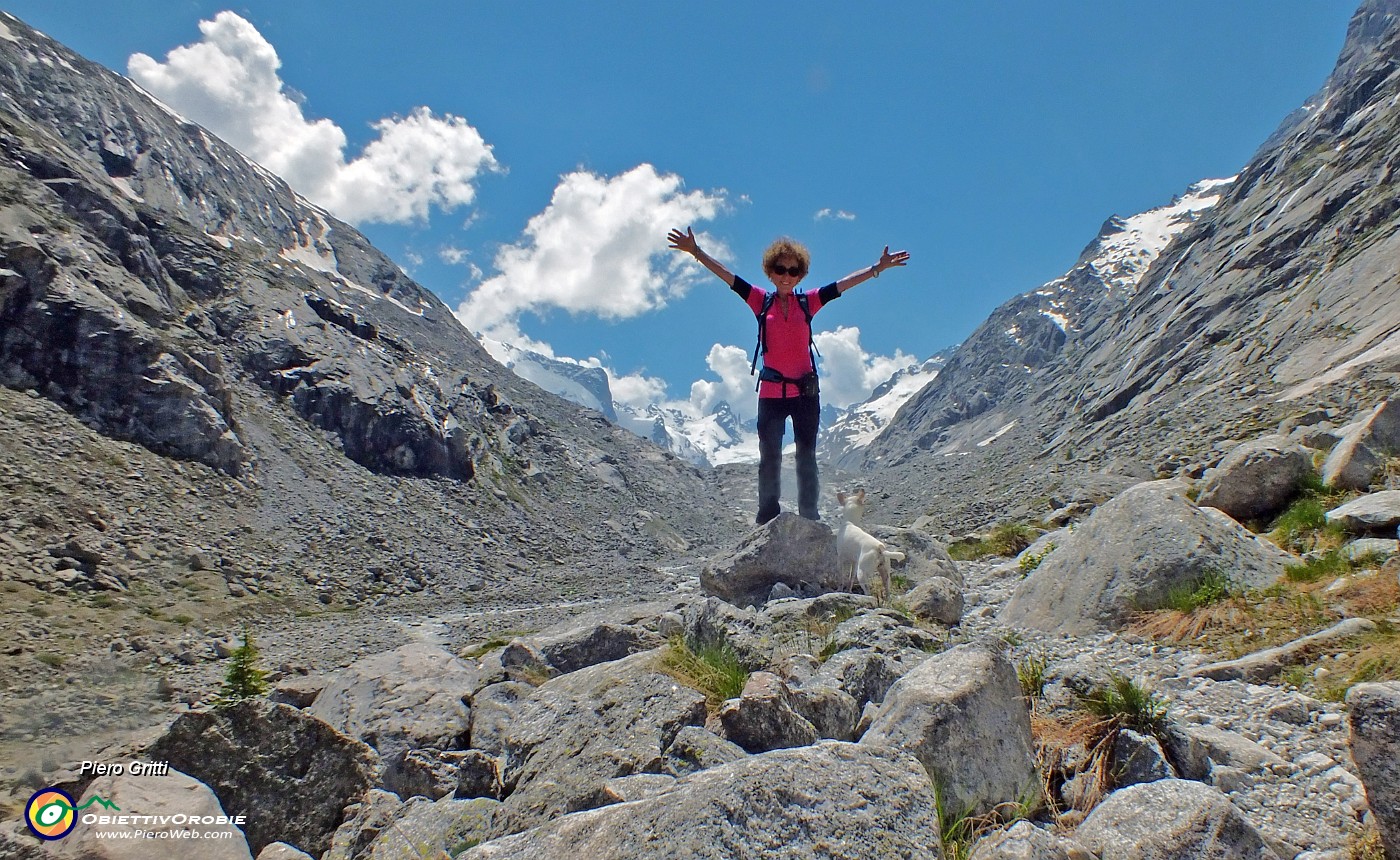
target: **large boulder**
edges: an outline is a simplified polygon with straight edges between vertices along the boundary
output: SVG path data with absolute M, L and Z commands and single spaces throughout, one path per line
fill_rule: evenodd
M 435 801 L 415 798 L 401 805 L 364 850 L 352 856 L 349 860 L 403 860 L 414 858 L 451 856 L 451 852 L 465 844 L 476 844 L 484 838 L 498 802 L 487 799 L 461 800 L 448 797 Z
M 803 860 L 814 857 L 942 858 L 936 804 L 931 784 L 917 762 L 895 751 L 839 742 L 823 742 L 813 746 L 775 751 L 745 758 L 679 779 L 671 790 L 653 797 L 568 815 L 521 834 L 486 842 L 460 855 L 460 860 L 575 860 L 582 858 L 641 860 L 670 857 L 706 860 Z
M 1360 534 L 1372 533 L 1391 533 L 1400 523 L 1400 490 L 1388 490 L 1362 496 L 1352 500 L 1326 513 L 1326 521 L 1339 523 L 1351 531 Z
M 999 617 L 1004 624 L 1079 635 L 1103 628 L 1118 628 L 1135 612 L 1164 607 L 1168 593 L 1176 588 L 1193 586 L 1212 574 L 1223 572 L 1239 586 L 1262 587 L 1277 580 L 1293 557 L 1261 539 L 1214 509 L 1197 507 L 1186 498 L 1184 486 L 1177 481 L 1153 481 L 1134 486 L 1098 508 L 1080 527 L 1019 585 Z
M 253 853 L 273 842 L 284 841 L 317 856 L 325 851 L 347 805 L 357 801 L 377 780 L 382 764 L 373 749 L 357 739 L 346 736 L 328 724 L 291 706 L 260 700 L 249 700 L 215 711 L 196 711 L 181 715 L 147 753 L 151 760 L 162 761 L 210 786 L 229 815 L 246 815 L 245 835 Z
M 776 583 L 782 583 L 801 595 L 810 596 L 831 591 L 847 590 L 838 574 L 835 534 L 825 524 L 803 518 L 791 513 L 784 513 L 752 531 L 735 550 L 720 554 L 710 559 L 701 572 L 701 585 L 705 591 L 738 606 L 763 605 Z
M 810 683 L 825 683 L 836 687 L 852 696 L 858 706 L 883 702 L 888 691 L 896 681 L 929 658 L 929 654 L 921 650 L 905 649 L 888 652 L 868 647 L 859 647 L 839 651 L 824 662 Z
M 1311 454 L 1299 444 L 1282 435 L 1270 435 L 1239 445 L 1228 454 L 1215 469 L 1207 473 L 1198 500 L 1199 505 L 1218 508 L 1237 520 L 1253 520 L 1269 516 L 1284 509 L 1297 493 L 1300 483 L 1312 470 Z
M 683 776 L 743 758 L 748 754 L 740 747 L 698 726 L 686 726 L 681 729 L 666 750 L 664 772 L 676 776 Z
M 895 682 L 886 695 L 880 710 L 860 743 L 893 748 L 911 753 L 924 765 L 938 789 L 945 815 L 986 814 L 1002 803 L 1034 802 L 1039 800 L 1040 780 L 1034 755 L 1029 712 L 1015 669 L 1003 652 L 988 641 L 959 646 L 932 657 Z
M 655 649 L 664 644 L 663 638 L 655 632 L 637 625 L 607 622 L 570 627 L 516 640 L 508 645 L 502 659 L 509 664 L 511 650 L 528 644 L 546 666 L 563 675 L 601 663 L 617 660 L 638 652 Z
M 157 776 L 103 776 L 91 781 L 78 804 L 79 808 L 98 797 L 116 807 L 110 813 L 104 805 L 93 806 L 83 813 L 111 817 L 112 823 L 80 824 L 62 844 L 65 855 L 85 860 L 146 860 L 161 851 L 183 845 L 190 850 L 198 846 L 198 856 L 212 860 L 251 860 L 252 854 L 242 831 L 231 822 L 231 813 L 226 812 L 208 786 L 181 772 L 171 770 L 168 774 Z M 173 820 L 178 815 L 227 823 L 195 824 Z M 172 820 L 139 820 L 135 816 L 164 816 Z M 160 834 L 156 836 L 136 837 L 137 832 Z M 258 814 L 250 811 L 246 814 L 250 820 Z
M 617 661 L 598 665 L 548 681 L 513 709 L 513 719 L 505 728 L 504 784 L 513 789 L 496 816 L 494 834 L 514 833 L 562 814 L 592 807 L 605 800 L 599 793 L 605 780 L 634 773 L 658 773 L 664 770 L 666 751 L 683 726 L 705 723 L 705 697 L 658 670 L 660 652 L 646 652 Z
M 1372 811 L 1375 816 L 1388 857 L 1400 857 L 1400 682 L 1358 684 L 1350 689 L 1347 698 L 1351 749 Z
M 1323 481 L 1329 486 L 1347 489 L 1366 490 L 1383 467 L 1388 457 L 1400 452 L 1400 401 L 1385 400 L 1357 421 L 1343 429 L 1342 439 L 1329 453 L 1322 470 Z
M 940 577 L 932 577 L 913 588 L 904 598 L 913 614 L 921 620 L 932 621 L 951 627 L 960 623 L 964 609 L 965 602 L 962 590 L 952 580 Z
M 793 693 L 782 678 L 767 672 L 757 672 L 750 675 L 739 698 L 726 701 L 719 712 L 724 737 L 751 753 L 812 744 L 818 739 L 819 733 L 815 726 L 795 710 Z
M 359 660 L 340 672 L 322 691 L 307 711 L 344 733 L 364 741 L 378 750 L 384 764 L 382 784 L 390 790 L 405 795 L 403 760 L 408 751 L 417 748 L 451 749 L 463 747 L 471 717 L 462 697 L 474 689 L 478 671 L 442 648 L 418 642 Z
M 1278 860 L 1278 855 L 1268 847 L 1260 833 L 1219 790 L 1198 782 L 1174 779 L 1164 779 L 1120 789 L 1113 793 L 1090 814 L 1077 830 L 1076 837 L 1087 848 L 1101 857 L 1117 860 L 1213 860 L 1217 858 L 1236 860 Z

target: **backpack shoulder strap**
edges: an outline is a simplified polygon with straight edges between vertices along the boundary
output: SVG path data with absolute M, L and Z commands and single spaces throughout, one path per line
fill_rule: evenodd
M 763 300 L 762 307 L 757 316 L 758 328 L 757 340 L 751 364 L 751 376 L 755 374 L 758 361 L 760 354 L 766 352 L 766 319 L 776 297 L 776 293 L 766 292 Z

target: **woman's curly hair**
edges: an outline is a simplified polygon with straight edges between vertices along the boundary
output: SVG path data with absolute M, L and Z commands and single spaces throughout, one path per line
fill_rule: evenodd
M 773 265 L 782 257 L 790 257 L 796 260 L 804 275 L 808 273 L 810 265 L 810 253 L 806 247 L 792 238 L 784 236 L 777 239 L 767 248 L 763 255 L 762 262 L 764 274 L 771 274 Z

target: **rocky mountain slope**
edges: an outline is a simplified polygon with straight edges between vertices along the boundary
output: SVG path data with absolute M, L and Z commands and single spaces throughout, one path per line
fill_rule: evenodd
M 1394 182 L 1396 128 L 1400 126 L 1400 5 L 1391 0 L 1368 0 L 1355 14 L 1339 64 L 1319 96 L 1292 117 L 1230 184 L 1198 189 L 1220 198 L 1188 226 L 1122 288 L 1091 259 L 1116 231 L 1113 221 L 1067 277 L 1006 303 L 955 353 L 937 379 L 912 400 L 867 451 L 863 465 L 906 513 L 932 513 L 950 525 L 973 527 L 986 522 L 988 512 L 1012 504 L 1030 512 L 1093 473 L 1105 470 L 1127 477 L 1190 472 L 1218 458 L 1212 440 L 1236 438 L 1318 408 L 1351 412 L 1393 390 L 1400 367 L 1400 307 L 1395 260 L 1400 247 L 1400 196 Z M 932 485 L 965 489 L 979 501 L 952 511 L 926 491 Z
M 155 701 L 146 659 L 170 662 L 208 631 L 251 619 L 347 611 L 411 597 L 435 606 L 538 607 L 667 588 L 660 565 L 725 529 L 730 518 L 709 477 L 631 434 L 510 374 L 488 356 L 437 298 L 411 280 L 355 230 L 297 196 L 281 181 L 130 84 L 4 14 L 0 22 L 0 492 L 6 503 L 0 526 L 0 639 L 5 642 L 0 743 L 6 754 L 85 729 L 84 725 L 44 725 L 46 695 L 90 700 L 94 685 L 130 685 L 136 714 Z M 113 654 L 135 654 L 141 671 L 112 670 Z M 41 694 L 25 708 L 9 707 L 20 689 Z

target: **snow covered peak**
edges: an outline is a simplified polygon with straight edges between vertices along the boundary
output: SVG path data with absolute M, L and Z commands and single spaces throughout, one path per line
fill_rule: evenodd
M 1114 216 L 1106 222 L 1098 237 L 1081 256 L 1080 265 L 1092 268 L 1109 290 L 1135 287 L 1145 272 L 1176 236 L 1200 218 L 1203 213 L 1215 206 L 1236 178 L 1208 179 L 1193 184 L 1185 193 L 1167 205 L 1125 218 Z

